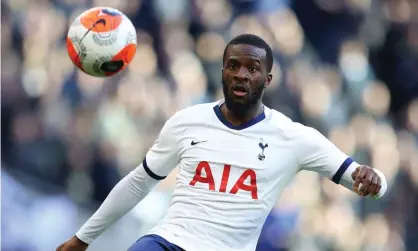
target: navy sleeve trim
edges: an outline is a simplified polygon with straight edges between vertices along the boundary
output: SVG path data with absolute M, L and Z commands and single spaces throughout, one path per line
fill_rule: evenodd
M 145 170 L 149 176 L 157 180 L 162 180 L 166 178 L 166 176 L 161 176 L 157 175 L 150 170 L 147 163 L 146 159 L 145 157 L 142 163 Z
M 342 164 L 336 173 L 333 177 L 332 180 L 334 183 L 339 184 L 344 173 L 347 169 L 354 161 L 349 156 Z

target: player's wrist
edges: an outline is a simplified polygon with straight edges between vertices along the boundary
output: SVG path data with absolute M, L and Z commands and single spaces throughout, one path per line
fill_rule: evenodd
M 83 238 L 83 236 L 80 236 L 77 232 L 77 234 L 72 237 L 74 238 L 72 238 L 74 242 L 78 244 L 78 245 L 85 246 L 87 247 L 91 242 L 92 241 L 88 238 Z

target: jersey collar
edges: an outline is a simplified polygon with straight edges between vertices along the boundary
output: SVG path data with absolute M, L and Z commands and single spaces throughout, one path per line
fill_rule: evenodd
M 242 130 L 250 127 L 260 122 L 266 118 L 265 111 L 265 109 L 263 109 L 263 111 L 261 114 L 254 118 L 240 125 L 236 126 L 235 126 L 228 121 L 223 115 L 221 112 L 220 108 L 223 103 L 224 105 L 224 102 L 219 102 L 213 109 L 218 119 L 226 126 L 231 129 L 236 130 Z

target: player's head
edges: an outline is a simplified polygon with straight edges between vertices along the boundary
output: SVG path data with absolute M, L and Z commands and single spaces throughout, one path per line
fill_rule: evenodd
M 229 42 L 225 49 L 223 56 L 223 64 L 222 77 L 223 91 L 225 98 L 225 105 L 238 116 L 244 116 L 249 109 L 260 102 L 266 87 L 270 84 L 272 77 L 271 72 L 273 61 L 272 51 L 269 45 L 261 38 L 255 35 L 249 34 L 244 34 L 236 37 Z

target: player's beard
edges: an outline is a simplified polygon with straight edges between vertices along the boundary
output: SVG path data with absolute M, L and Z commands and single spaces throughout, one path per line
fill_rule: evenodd
M 252 92 L 249 95 L 248 99 L 244 102 L 235 102 L 233 99 L 232 94 L 229 93 L 229 90 L 227 86 L 225 81 L 222 79 L 223 92 L 225 99 L 225 104 L 228 109 L 236 116 L 240 118 L 245 118 L 247 115 L 249 110 L 256 106 L 258 102 L 262 97 L 264 88 L 264 81 L 260 83 L 259 84 L 257 88 Z

